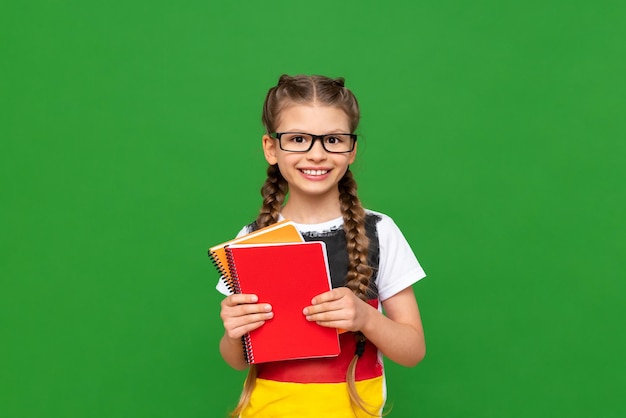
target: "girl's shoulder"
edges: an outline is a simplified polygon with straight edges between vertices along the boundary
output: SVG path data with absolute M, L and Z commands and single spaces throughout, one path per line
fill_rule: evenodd
M 376 224 L 376 228 L 380 233 L 381 231 L 385 232 L 399 230 L 395 222 L 392 217 L 384 213 L 376 211 L 369 209 L 365 209 L 366 214 L 367 218 L 367 222 L 374 223 Z

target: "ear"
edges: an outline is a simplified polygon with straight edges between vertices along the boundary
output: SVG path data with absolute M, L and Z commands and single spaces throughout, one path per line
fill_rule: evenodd
M 277 164 L 276 149 L 276 140 L 269 135 L 265 134 L 262 139 L 263 148 L 265 157 L 267 162 L 271 165 Z
M 349 163 L 350 165 L 353 164 L 356 158 L 358 143 L 356 143 L 355 142 L 353 151 L 349 154 Z

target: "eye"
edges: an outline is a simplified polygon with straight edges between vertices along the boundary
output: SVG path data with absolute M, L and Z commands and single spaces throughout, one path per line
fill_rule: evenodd
M 295 144 L 304 144 L 308 143 L 309 139 L 306 135 L 302 134 L 294 133 L 295 134 L 290 134 L 286 135 L 283 137 L 287 142 Z
M 339 136 L 334 136 L 327 136 L 326 139 L 326 143 L 331 144 L 339 144 L 343 142 L 343 138 Z

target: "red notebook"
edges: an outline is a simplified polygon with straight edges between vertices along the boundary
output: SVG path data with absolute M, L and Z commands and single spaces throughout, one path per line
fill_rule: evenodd
M 308 322 L 302 312 L 305 307 L 310 305 L 313 297 L 331 289 L 331 284 L 325 245 L 322 241 L 310 242 L 273 244 L 235 244 L 226 247 L 227 256 L 235 293 L 256 294 L 259 298 L 259 303 L 270 303 L 275 316 L 259 328 L 245 335 L 243 339 L 245 359 L 251 364 L 294 359 L 337 356 L 340 351 L 337 329 L 320 326 L 314 322 Z

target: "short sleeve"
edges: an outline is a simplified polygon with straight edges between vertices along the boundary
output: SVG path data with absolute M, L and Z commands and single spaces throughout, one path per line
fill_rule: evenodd
M 382 218 L 377 225 L 380 251 L 380 256 L 379 269 L 377 277 L 377 284 L 380 300 L 383 301 L 391 297 L 425 277 L 426 275 L 410 246 L 408 242 L 398 227 L 390 217 L 381 214 Z

